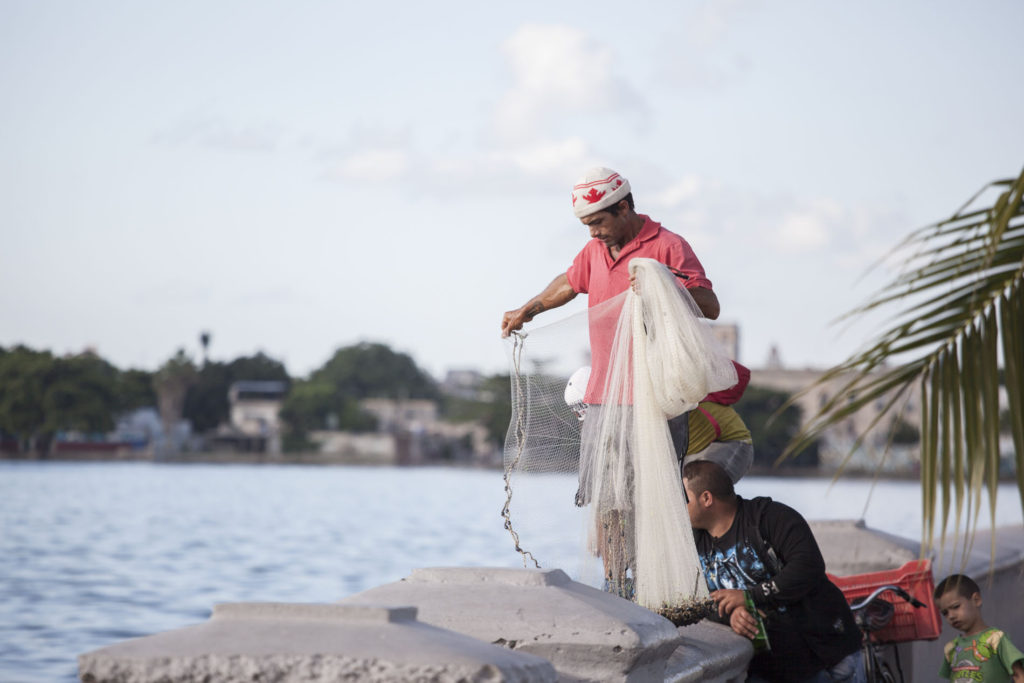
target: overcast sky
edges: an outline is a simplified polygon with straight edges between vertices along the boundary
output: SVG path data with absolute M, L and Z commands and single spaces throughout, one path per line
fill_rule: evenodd
M 630 179 L 639 209 L 690 240 L 721 299 L 723 320 L 741 326 L 740 361 L 757 367 L 776 344 L 788 366 L 820 366 L 841 361 L 872 329 L 828 324 L 885 283 L 892 271 L 867 269 L 912 229 L 947 216 L 987 181 L 1018 174 L 1024 164 L 1023 2 L 840 1 L 460 2 L 63 1 L 0 0 L 0 343 L 68 353 L 92 347 L 117 366 L 154 369 L 181 347 L 199 359 L 199 333 L 212 332 L 211 358 L 222 361 L 263 350 L 303 377 L 340 347 L 362 341 L 385 342 L 440 378 L 450 367 L 505 372 L 507 355 L 498 331 L 502 312 L 524 303 L 567 267 L 588 236 L 571 211 L 570 186 L 588 165 L 608 165 Z M 538 323 L 558 320 L 560 311 L 543 314 Z

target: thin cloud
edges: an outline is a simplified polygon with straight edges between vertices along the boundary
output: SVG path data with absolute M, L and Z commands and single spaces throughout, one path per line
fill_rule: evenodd
M 408 176 L 413 166 L 411 154 L 408 150 L 399 148 L 381 148 L 365 150 L 355 153 L 340 162 L 330 175 L 337 178 L 368 182 L 389 182 L 398 180 Z
M 320 155 L 322 161 L 330 160 L 324 174 L 328 179 L 381 184 L 416 192 L 426 192 L 452 197 L 507 196 L 509 192 L 541 194 L 571 182 L 594 156 L 583 138 L 570 137 L 535 142 L 529 145 L 485 148 L 474 154 L 454 154 L 429 156 L 420 152 L 411 144 L 342 150 L 340 146 Z M 414 187 L 406 187 L 414 180 Z
M 659 77 L 674 85 L 703 90 L 719 89 L 733 84 L 743 79 L 751 72 L 751 61 L 749 56 L 739 51 L 730 51 L 725 47 L 736 26 L 740 24 L 761 8 L 762 3 L 756 0 L 717 0 L 700 4 L 685 20 L 681 40 L 676 34 L 663 42 L 659 62 Z
M 567 172 L 578 171 L 590 154 L 587 143 L 580 137 L 572 137 L 564 139 L 543 142 L 508 151 L 507 156 L 521 170 L 532 175 L 550 177 L 554 175 L 561 177 Z
M 355 124 L 343 141 L 326 141 L 317 139 L 312 136 L 303 136 L 299 146 L 311 153 L 313 163 L 321 168 L 323 177 L 336 181 L 376 184 L 396 184 L 415 176 L 422 165 L 421 156 L 416 147 L 412 133 L 408 127 L 393 129 Z
M 529 138 L 539 130 L 547 130 L 562 115 L 585 111 L 595 114 L 633 114 L 645 112 L 646 104 L 638 91 L 615 72 L 615 56 L 611 49 L 597 42 L 578 29 L 564 26 L 526 25 L 518 29 L 503 45 L 503 51 L 512 75 L 512 86 L 501 99 L 495 113 L 495 129 L 503 139 Z
M 644 194 L 649 200 L 639 207 L 667 227 L 706 249 L 724 249 L 748 251 L 751 257 L 802 258 L 809 254 L 818 254 L 845 268 L 862 269 L 873 263 L 892 241 L 892 235 L 908 228 L 902 215 L 888 206 L 849 206 L 828 197 L 801 199 L 778 195 L 765 195 L 758 191 L 732 185 L 695 174 L 668 179 Z
M 669 208 L 675 208 L 698 198 L 705 184 L 697 174 L 688 174 L 672 182 L 666 187 L 653 195 L 652 199 L 655 204 Z
M 783 250 L 800 252 L 817 250 L 828 245 L 831 224 L 835 222 L 840 209 L 830 202 L 817 202 L 816 204 L 787 212 L 780 220 L 774 233 L 776 244 Z
M 164 145 L 202 147 L 224 151 L 241 152 L 272 152 L 278 149 L 284 134 L 282 127 L 272 124 L 265 124 L 257 126 L 245 126 L 232 124 L 218 117 L 196 117 L 182 120 L 163 130 L 156 132 L 152 138 L 155 143 Z

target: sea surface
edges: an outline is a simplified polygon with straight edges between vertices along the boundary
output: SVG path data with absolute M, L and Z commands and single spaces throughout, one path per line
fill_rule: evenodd
M 523 567 L 524 559 L 516 550 L 500 513 L 507 496 L 501 471 L 436 468 L 377 468 L 270 465 L 198 465 L 135 463 L 0 462 L 0 681 L 11 683 L 77 681 L 77 655 L 114 643 L 207 620 L 215 603 L 246 601 L 327 602 L 405 577 L 416 567 L 453 566 Z M 809 519 L 864 519 L 868 526 L 916 540 L 921 532 L 920 492 L 917 482 L 855 480 L 750 478 L 736 487 L 742 496 L 769 495 L 800 510 Z M 510 517 L 523 545 L 546 568 L 561 567 L 574 578 L 597 585 L 581 547 L 581 524 L 572 502 L 576 480 L 566 475 L 526 475 L 512 481 Z M 997 498 L 997 524 L 1021 524 L 1021 510 L 1015 486 L 1003 485 Z

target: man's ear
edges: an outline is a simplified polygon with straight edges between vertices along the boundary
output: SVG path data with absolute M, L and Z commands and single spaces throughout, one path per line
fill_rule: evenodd
M 714 500 L 714 498 L 710 491 L 706 490 L 699 495 L 698 499 L 700 503 L 703 507 L 707 508 L 711 506 Z

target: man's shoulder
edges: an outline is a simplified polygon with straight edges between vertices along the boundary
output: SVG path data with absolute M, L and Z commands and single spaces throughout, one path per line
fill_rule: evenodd
M 779 504 L 770 497 L 766 496 L 760 496 L 749 498 L 745 498 L 737 494 L 736 498 L 738 507 L 744 510 L 745 513 L 762 513 L 768 508 Z
M 577 254 L 588 254 L 597 250 L 604 246 L 604 243 L 599 240 L 595 238 L 590 238 L 584 245 Z
M 755 497 L 747 499 L 737 495 L 736 499 L 737 503 L 737 519 L 740 524 L 746 528 L 751 529 L 751 528 L 758 529 L 758 535 L 761 535 L 760 529 L 765 519 L 766 514 L 771 508 L 774 502 L 770 497 Z
M 745 519 L 749 525 L 756 525 L 763 533 L 772 534 L 776 531 L 806 526 L 807 522 L 799 512 L 784 503 L 774 500 L 769 497 L 757 497 L 744 501 L 741 504 Z
M 754 499 L 750 502 L 758 501 L 758 505 L 764 512 L 778 515 L 803 517 L 799 512 L 790 506 L 782 502 L 773 499 L 769 497 L 759 497 Z
M 649 216 L 644 214 L 640 214 L 644 220 L 644 224 L 638 237 L 643 241 L 655 240 L 661 242 L 687 244 L 686 240 L 679 234 L 667 228 L 659 222 L 654 220 Z

